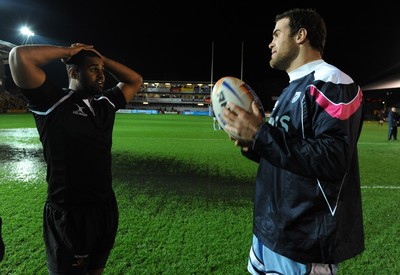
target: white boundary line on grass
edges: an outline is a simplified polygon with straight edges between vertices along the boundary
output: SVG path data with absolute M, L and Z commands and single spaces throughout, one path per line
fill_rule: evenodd
M 400 189 L 400 186 L 361 186 L 362 189 Z
M 358 145 L 389 145 L 396 144 L 400 145 L 400 142 L 394 141 L 388 141 L 384 142 L 358 142 Z

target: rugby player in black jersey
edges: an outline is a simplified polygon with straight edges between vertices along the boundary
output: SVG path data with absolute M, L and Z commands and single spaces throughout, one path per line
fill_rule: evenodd
M 102 274 L 115 240 L 118 224 L 118 206 L 112 186 L 111 161 L 112 134 L 116 111 L 125 107 L 126 103 L 139 91 L 143 81 L 142 76 L 132 69 L 101 54 L 90 45 L 75 43 L 70 46 L 39 45 L 35 44 L 17 46 L 10 51 L 9 64 L 13 79 L 27 100 L 29 109 L 32 113 L 39 133 L 47 168 L 48 192 L 43 215 L 43 235 L 46 248 L 47 264 L 49 274 Z M 66 64 L 69 82 L 69 88 L 63 88 L 49 78 L 44 69 L 44 65 L 61 60 Z M 107 75 L 111 75 L 118 82 L 114 87 L 104 90 Z

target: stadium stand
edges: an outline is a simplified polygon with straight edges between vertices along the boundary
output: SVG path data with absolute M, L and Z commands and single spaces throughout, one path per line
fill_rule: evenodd
M 211 103 L 210 100 L 210 96 L 213 84 L 205 81 L 203 82 L 173 81 L 145 81 L 142 88 L 132 101 L 127 104 L 127 109 L 132 109 L 140 111 L 151 111 L 159 113 L 195 114 L 208 115 L 208 108 Z

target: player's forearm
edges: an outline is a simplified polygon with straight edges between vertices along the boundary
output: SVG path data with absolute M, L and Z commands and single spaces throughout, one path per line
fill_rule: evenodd
M 118 82 L 121 82 L 125 84 L 135 85 L 139 85 L 139 87 L 141 86 L 142 82 L 142 77 L 137 72 L 130 68 L 116 61 L 111 59 L 104 56 L 102 56 L 104 62 L 105 68 Z

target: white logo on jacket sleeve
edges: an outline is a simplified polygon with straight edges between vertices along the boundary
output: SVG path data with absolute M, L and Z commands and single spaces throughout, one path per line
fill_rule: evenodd
M 291 103 L 294 103 L 300 98 L 301 92 L 296 92 L 292 99 Z

